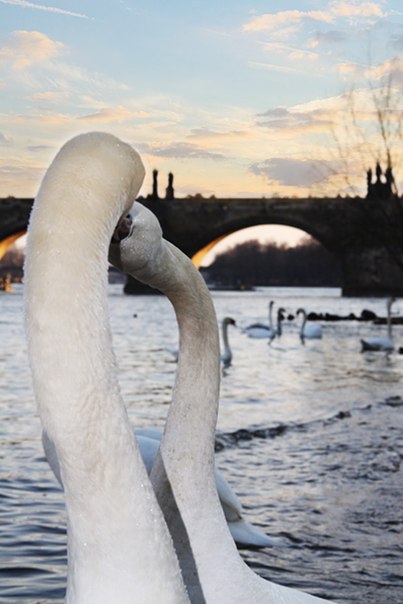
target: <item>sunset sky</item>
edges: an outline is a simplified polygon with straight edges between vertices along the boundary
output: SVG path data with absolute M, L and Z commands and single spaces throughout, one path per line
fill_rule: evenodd
M 93 130 L 110 131 L 130 143 L 140 152 L 148 171 L 142 193 L 151 191 L 152 169 L 158 169 L 161 194 L 165 189 L 168 172 L 173 171 L 175 192 L 177 197 L 193 194 L 246 197 L 364 193 L 366 168 L 385 157 L 374 100 L 387 109 L 388 133 L 398 185 L 403 189 L 401 121 L 403 106 L 403 6 L 401 0 L 335 1 L 205 0 L 53 0 L 48 3 L 20 0 L 0 0 L 0 196 L 35 196 L 44 171 L 61 144 L 77 133 Z

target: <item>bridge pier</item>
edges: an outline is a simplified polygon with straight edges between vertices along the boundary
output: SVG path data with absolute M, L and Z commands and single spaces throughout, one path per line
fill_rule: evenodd
M 367 249 L 351 249 L 343 252 L 341 260 L 343 277 L 342 295 L 348 297 L 385 297 L 392 296 L 403 297 L 403 258 L 400 250 L 386 250 L 385 247 L 374 247 Z

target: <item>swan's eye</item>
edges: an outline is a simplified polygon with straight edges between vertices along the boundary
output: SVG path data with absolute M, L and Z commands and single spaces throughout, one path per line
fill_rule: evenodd
M 119 222 L 113 234 L 112 239 L 112 243 L 119 243 L 130 234 L 131 228 L 133 221 L 132 216 L 129 214 L 122 218 Z

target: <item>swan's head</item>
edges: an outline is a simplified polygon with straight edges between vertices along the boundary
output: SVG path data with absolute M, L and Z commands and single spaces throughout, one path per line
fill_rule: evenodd
M 225 325 L 232 325 L 236 327 L 236 322 L 233 318 L 229 317 L 225 317 L 222 322 L 224 326 Z
M 282 307 L 278 309 L 277 314 L 277 315 L 280 320 L 284 320 L 285 318 L 285 316 L 286 310 Z
M 92 191 L 99 206 L 111 207 L 111 199 L 118 201 L 118 211 L 122 217 L 129 212 L 141 188 L 145 174 L 145 170 L 139 154 L 128 144 L 111 134 L 102 132 L 89 132 L 73 137 L 62 146 L 47 171 L 41 186 L 53 194 L 57 195 L 59 189 L 68 185 L 72 197 L 68 199 L 69 207 L 76 197 L 83 213 L 89 197 L 83 194 L 83 190 Z M 75 195 L 76 187 L 80 187 L 80 195 Z M 58 200 L 59 207 L 62 202 Z
M 161 252 L 163 239 L 162 234 L 162 230 L 158 220 L 154 214 L 143 205 L 138 202 L 134 204 L 130 215 L 126 215 L 119 223 L 116 228 L 112 239 L 109 254 L 109 260 L 115 267 L 124 272 L 134 276 L 139 275 L 145 271 L 151 273 L 158 268 L 158 260 Z

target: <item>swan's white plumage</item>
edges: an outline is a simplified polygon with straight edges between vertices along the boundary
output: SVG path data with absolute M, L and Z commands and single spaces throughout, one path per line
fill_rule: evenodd
M 270 538 L 257 528 L 245 520 L 242 506 L 236 494 L 220 472 L 216 469 L 215 474 L 217 490 L 227 523 L 231 533 L 235 541 L 239 546 L 250 547 L 268 547 L 277 546 L 279 542 Z M 159 449 L 162 432 L 154 428 L 142 428 L 135 431 L 136 437 L 142 456 L 148 472 L 150 473 L 154 464 Z
M 269 322 L 268 325 L 261 323 L 255 323 L 248 326 L 242 331 L 249 337 L 258 339 L 269 338 L 269 340 L 273 340 L 276 335 L 276 330 L 273 325 L 272 311 L 273 309 L 274 301 L 270 301 L 268 308 L 268 318 Z
M 322 338 L 322 329 L 320 324 L 316 323 L 307 323 L 307 314 L 305 309 L 299 308 L 296 314 L 302 314 L 302 321 L 300 329 L 300 337 L 303 342 L 306 339 L 318 339 Z
M 257 548 L 278 546 L 278 541 L 270 538 L 257 528 L 245 520 L 243 512 L 242 506 L 236 494 L 218 470 L 216 470 L 216 481 L 217 489 L 220 500 L 231 534 L 238 545 L 244 547 L 252 547 Z M 148 473 L 150 474 L 159 450 L 160 442 L 163 432 L 155 428 L 140 428 L 135 430 L 136 440 L 139 447 L 142 458 Z M 54 445 L 45 432 L 43 434 L 43 444 L 47 460 L 60 485 L 63 487 L 58 459 Z
M 222 335 L 222 345 L 221 360 L 223 365 L 223 369 L 227 368 L 231 365 L 233 356 L 232 350 L 229 341 L 228 330 L 228 326 L 231 325 L 237 326 L 235 320 L 230 317 L 224 317 L 221 323 Z M 170 347 L 165 349 L 173 356 L 175 362 L 177 362 L 179 357 L 179 349 Z
M 140 157 L 132 148 L 115 137 L 104 133 L 90 133 L 73 138 L 61 148 L 44 176 L 30 219 L 25 270 L 25 300 L 26 328 L 35 395 L 43 428 L 55 447 L 64 486 L 67 513 L 68 571 L 66 600 L 69 604 L 108 603 L 131 604 L 135 601 L 150 604 L 188 602 L 173 545 L 130 428 L 118 385 L 107 310 L 107 283 L 108 249 L 113 232 L 120 218 L 130 210 L 143 181 L 144 170 Z
M 392 305 L 395 301 L 394 297 L 387 299 L 387 336 L 374 336 L 362 339 L 361 340 L 362 351 L 379 351 L 388 353 L 392 352 L 394 348 L 394 344 L 392 336 L 392 332 L 391 309 Z
M 243 604 L 251 602 L 255 604 L 312 604 L 326 601 L 307 594 L 266 581 L 254 573 L 240 558 L 228 529 L 217 494 L 214 471 L 214 440 L 220 380 L 220 358 L 217 322 L 211 298 L 203 280 L 189 259 L 171 244 L 163 240 L 158 222 L 150 212 L 137 204 L 132 232 L 111 255 L 115 265 L 139 279 L 157 288 L 169 297 L 175 309 L 180 331 L 180 356 L 175 386 L 159 455 L 152 471 L 152 481 L 172 534 L 184 577 L 192 602 L 205 602 L 209 604 Z

